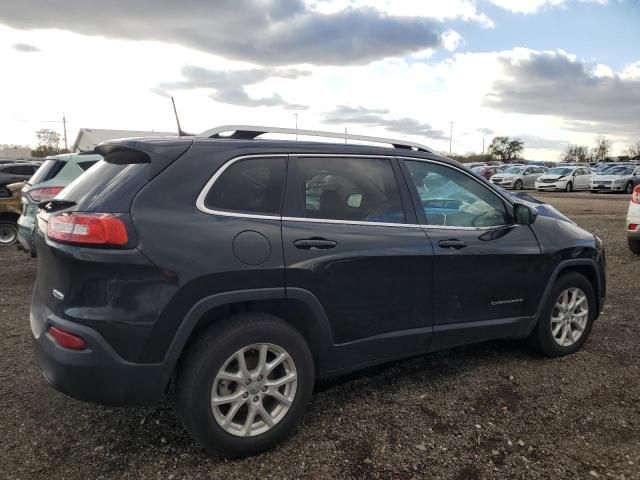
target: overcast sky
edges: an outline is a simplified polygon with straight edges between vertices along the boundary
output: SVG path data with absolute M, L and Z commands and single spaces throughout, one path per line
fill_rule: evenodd
M 61 116 L 67 114 L 70 144 L 81 127 L 141 130 L 171 131 L 176 129 L 169 97 L 176 99 L 184 131 L 199 132 L 220 124 L 239 123 L 293 127 L 297 113 L 300 127 L 404 138 L 424 143 L 439 151 L 449 151 L 450 122 L 453 122 L 453 153 L 480 152 L 494 135 L 520 136 L 526 143 L 526 158 L 556 160 L 568 143 L 592 145 L 594 136 L 602 133 L 613 141 L 615 154 L 640 137 L 640 0 L 182 0 L 113 0 L 102 2 L 79 0 L 4 0 L 0 9 L 0 99 L 0 144 L 35 144 L 35 130 L 48 127 L 62 132 Z

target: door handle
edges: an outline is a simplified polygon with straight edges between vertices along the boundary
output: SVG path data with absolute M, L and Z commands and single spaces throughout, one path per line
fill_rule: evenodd
M 438 242 L 438 245 L 442 248 L 452 248 L 458 250 L 464 248 L 469 245 L 465 242 L 457 239 L 449 239 L 447 240 L 442 240 Z
M 334 248 L 338 243 L 334 241 L 321 238 L 310 238 L 308 239 L 301 239 L 294 241 L 294 245 L 296 248 L 309 250 L 328 249 Z

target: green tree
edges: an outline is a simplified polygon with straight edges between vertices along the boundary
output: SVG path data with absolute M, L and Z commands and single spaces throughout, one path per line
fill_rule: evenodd
M 592 150 L 592 155 L 595 161 L 603 162 L 607 160 L 609 156 L 611 148 L 611 142 L 605 136 L 601 135 L 595 138 L 595 146 Z
M 35 132 L 38 144 L 37 148 L 30 153 L 34 157 L 44 157 L 61 153 L 65 153 L 60 148 L 60 143 L 61 137 L 56 131 L 49 129 L 40 129 Z
M 524 142 L 516 138 L 513 139 L 507 136 L 498 136 L 493 138 L 488 150 L 491 155 L 505 163 L 509 163 L 514 160 L 517 159 L 524 148 Z

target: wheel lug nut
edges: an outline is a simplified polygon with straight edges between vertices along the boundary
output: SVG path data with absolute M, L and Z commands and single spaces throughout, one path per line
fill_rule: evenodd
M 262 392 L 267 392 L 267 387 L 265 386 L 262 387 Z
M 263 376 L 261 375 L 260 374 L 257 378 L 258 381 L 262 381 L 263 380 Z
M 259 401 L 259 397 L 258 396 L 254 396 L 253 398 L 253 402 L 257 402 Z
M 250 381 L 252 380 L 248 379 L 246 381 L 245 379 L 245 384 L 248 385 L 252 382 Z
M 246 392 L 245 393 L 244 392 L 242 396 L 244 399 L 248 398 L 249 394 L 250 393 Z

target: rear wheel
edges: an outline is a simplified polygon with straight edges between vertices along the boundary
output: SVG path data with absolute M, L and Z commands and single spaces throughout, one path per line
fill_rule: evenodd
M 17 241 L 17 226 L 15 222 L 9 222 L 11 221 L 0 221 L 0 246 L 7 246 L 15 244 Z
M 235 315 L 206 331 L 189 349 L 179 368 L 177 383 L 177 408 L 180 419 L 190 433 L 207 451 L 229 457 L 242 457 L 252 455 L 272 447 L 288 435 L 303 415 L 313 390 L 314 378 L 313 358 L 304 338 L 287 323 L 271 315 L 250 313 Z
M 547 301 L 545 308 L 529 340 L 539 351 L 550 357 L 558 357 L 570 354 L 580 349 L 588 337 L 596 314 L 596 301 L 593 288 L 588 280 L 582 274 L 571 272 L 560 276 L 556 282 Z
M 629 248 L 634 254 L 640 255 L 640 240 L 636 239 L 628 238 L 628 242 Z

